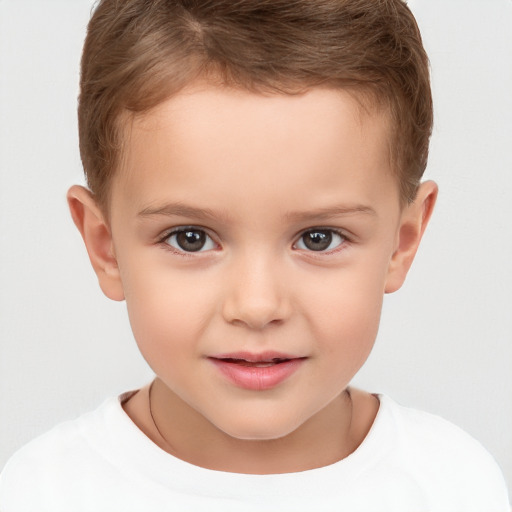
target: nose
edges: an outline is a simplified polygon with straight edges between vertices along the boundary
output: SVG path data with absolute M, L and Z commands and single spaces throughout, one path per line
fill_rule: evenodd
M 227 291 L 223 306 L 223 317 L 229 324 L 245 326 L 253 330 L 260 330 L 270 325 L 276 325 L 282 323 L 288 319 L 291 313 L 291 306 L 289 298 L 290 290 L 281 267 L 277 263 L 275 259 L 265 255 L 258 255 L 254 254 L 240 259 L 232 268 L 228 278 L 229 282 L 226 287 Z

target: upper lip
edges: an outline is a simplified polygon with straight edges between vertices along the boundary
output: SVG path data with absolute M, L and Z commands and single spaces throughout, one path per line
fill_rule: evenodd
M 214 355 L 209 358 L 224 360 L 242 360 L 253 363 L 268 362 L 279 361 L 304 358 L 305 357 L 292 355 L 275 351 L 266 351 L 259 353 L 253 353 L 245 351 L 241 351 L 237 352 L 233 352 Z

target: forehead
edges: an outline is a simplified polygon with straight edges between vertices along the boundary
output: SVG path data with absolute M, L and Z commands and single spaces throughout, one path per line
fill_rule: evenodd
M 165 128 L 170 123 L 181 124 L 180 131 L 190 124 L 190 115 L 200 112 L 204 126 L 229 118 L 232 122 L 235 114 L 240 113 L 239 124 L 247 128 L 256 117 L 275 126 L 279 119 L 285 120 L 293 117 L 308 116 L 312 123 L 319 120 L 327 121 L 342 117 L 350 117 L 354 124 L 362 128 L 368 119 L 386 124 L 386 130 L 392 126 L 388 110 L 375 94 L 361 89 L 351 88 L 317 87 L 288 93 L 266 92 L 256 92 L 219 83 L 204 79 L 200 79 L 190 84 L 146 112 L 136 114 L 126 123 L 121 115 L 121 122 L 136 130 L 157 130 Z
M 260 192 L 275 201 L 285 189 L 294 194 L 307 193 L 313 186 L 322 186 L 324 191 L 339 191 L 349 184 L 362 184 L 369 179 L 392 181 L 389 154 L 389 120 L 385 113 L 371 108 L 345 90 L 316 88 L 301 94 L 258 94 L 231 88 L 197 84 L 165 101 L 149 112 L 134 119 L 127 130 L 124 148 L 124 162 L 113 183 L 113 189 L 123 190 L 123 194 L 130 194 L 129 200 L 136 203 L 147 202 L 150 184 L 162 183 L 162 194 L 166 183 L 177 193 L 193 177 L 197 193 L 203 188 L 207 191 L 243 194 Z M 371 193 L 378 195 L 377 188 Z

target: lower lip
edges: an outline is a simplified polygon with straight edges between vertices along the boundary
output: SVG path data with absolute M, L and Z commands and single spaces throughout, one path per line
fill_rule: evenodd
M 292 375 L 300 366 L 304 362 L 304 358 L 293 359 L 280 363 L 265 367 L 245 366 L 219 359 L 212 358 L 210 359 L 229 380 L 236 385 L 245 389 L 254 390 L 267 390 L 275 387 Z

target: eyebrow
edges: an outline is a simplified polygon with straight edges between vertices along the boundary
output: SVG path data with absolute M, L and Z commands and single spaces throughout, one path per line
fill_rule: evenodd
M 220 217 L 225 218 L 224 214 L 220 215 L 209 208 L 201 208 L 195 207 L 178 202 L 179 203 L 171 203 L 156 207 L 147 207 L 141 210 L 138 214 L 139 217 L 146 217 L 162 215 L 163 216 L 169 216 L 188 217 L 206 220 L 212 220 L 217 219 Z
M 327 220 L 334 217 L 341 216 L 347 216 L 357 214 L 362 214 L 374 216 L 378 216 L 376 212 L 372 207 L 363 205 L 356 205 L 352 206 L 338 206 L 322 208 L 311 211 L 304 211 L 290 212 L 285 215 L 287 220 L 296 222 L 309 221 L 318 221 Z
M 177 203 L 171 203 L 160 206 L 153 207 L 149 206 L 141 210 L 138 214 L 139 217 L 163 216 L 174 217 L 185 217 L 203 220 L 228 220 L 228 215 L 222 212 L 216 212 L 208 208 L 199 208 L 179 202 Z M 352 206 L 338 206 L 322 208 L 311 211 L 301 211 L 289 212 L 284 215 L 285 219 L 292 222 L 317 221 L 327 220 L 337 216 L 347 216 L 357 214 L 376 216 L 376 212 L 372 207 L 363 205 L 356 205 Z

